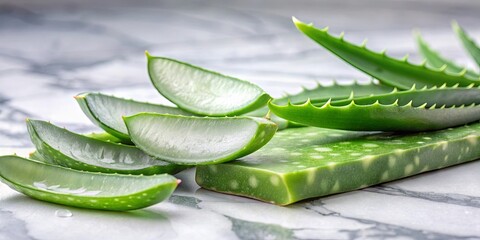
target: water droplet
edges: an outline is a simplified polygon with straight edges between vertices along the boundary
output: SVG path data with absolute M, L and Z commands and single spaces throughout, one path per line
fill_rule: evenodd
M 59 209 L 55 211 L 55 216 L 62 218 L 65 218 L 73 216 L 73 213 L 70 211 L 66 209 Z

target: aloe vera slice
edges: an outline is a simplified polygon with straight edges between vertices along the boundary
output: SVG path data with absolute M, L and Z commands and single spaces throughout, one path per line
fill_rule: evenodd
M 185 165 L 198 165 L 219 163 L 233 160 L 251 153 L 257 150 L 267 143 L 275 133 L 277 129 L 277 124 L 262 118 L 246 117 L 215 118 L 205 117 L 194 117 L 147 113 L 141 113 L 124 119 L 133 142 L 142 150 L 151 155 L 173 163 Z
M 305 199 L 354 190 L 381 183 L 477 159 L 480 155 L 480 123 L 441 131 L 414 134 L 370 133 L 351 132 L 338 130 L 315 128 L 305 128 L 289 129 L 279 132 L 275 136 L 268 144 L 258 151 L 237 161 L 207 166 L 198 166 L 196 172 L 196 181 L 201 187 L 215 191 L 249 197 L 268 202 L 281 205 L 286 205 Z
M 161 57 L 156 57 L 150 56 L 147 51 L 148 66 L 148 70 L 151 81 L 159 93 L 182 109 L 196 114 L 210 116 L 233 116 L 247 113 L 266 105 L 266 104 L 271 97 L 259 87 L 249 82 L 228 76 L 172 59 Z
M 127 116 L 142 112 L 149 112 L 166 113 L 180 115 L 193 115 L 177 108 L 137 101 L 111 96 L 99 93 L 84 93 L 75 97 L 81 108 L 88 118 L 95 124 L 103 129 L 110 134 L 122 140 L 121 142 L 130 143 L 130 139 L 128 135 L 128 132 L 122 118 L 123 116 Z
M 128 175 L 85 172 L 29 160 L 16 156 L 0 156 L 0 179 L 13 189 L 33 198 L 44 201 L 76 207 L 106 210 L 124 211 L 137 209 L 147 207 L 153 205 L 162 201 L 169 197 L 180 181 L 174 177 L 166 174 L 149 176 Z
M 426 60 L 428 65 L 435 68 L 445 68 L 445 72 L 450 72 L 456 74 L 466 71 L 465 74 L 466 77 L 474 78 L 480 78 L 480 75 L 474 72 L 463 67 L 458 66 L 458 65 L 442 56 L 437 52 L 430 48 L 429 46 L 423 39 L 419 33 L 415 33 L 417 42 L 420 52 Z
M 457 35 L 459 39 L 460 39 L 464 47 L 471 56 L 474 59 L 478 66 L 480 66 L 480 48 L 470 36 L 466 33 L 462 27 L 460 27 L 456 21 L 452 21 L 452 27 Z
M 33 156 L 34 159 L 56 164 L 74 169 L 95 172 L 112 173 L 139 174 L 150 175 L 164 173 L 174 174 L 186 168 L 151 157 L 135 147 L 113 143 L 111 143 L 77 134 L 56 126 L 47 122 L 36 120 L 27 120 L 27 125 L 32 141 L 38 150 Z
M 271 111 L 277 115 L 288 120 L 311 126 L 349 130 L 368 131 L 421 131 L 436 130 L 466 124 L 480 119 L 480 88 L 476 87 L 462 88 L 448 88 L 444 85 L 440 88 L 435 87 L 428 89 L 417 90 L 413 88 L 408 91 L 394 92 L 387 94 L 370 96 L 361 98 L 329 101 L 317 107 L 308 101 L 304 104 L 296 105 L 289 104 L 285 105 L 278 105 L 273 102 L 269 104 Z
M 445 72 L 445 69 L 430 69 L 423 65 L 415 65 L 408 62 L 407 58 L 403 59 L 397 59 L 387 56 L 385 52 L 379 53 L 374 52 L 366 48 L 365 44 L 358 46 L 348 42 L 343 39 L 343 34 L 338 38 L 333 36 L 328 33 L 328 28 L 322 29 L 317 29 L 311 24 L 306 24 L 294 18 L 293 21 L 298 29 L 313 40 L 354 67 L 374 77 L 383 83 L 402 89 L 408 89 L 415 84 L 419 87 L 428 86 L 428 87 L 444 85 L 451 86 L 458 84 L 461 86 L 468 86 L 471 84 L 480 85 L 480 79 L 476 78 L 475 79 L 465 76 L 465 71 L 457 74 L 449 73 Z

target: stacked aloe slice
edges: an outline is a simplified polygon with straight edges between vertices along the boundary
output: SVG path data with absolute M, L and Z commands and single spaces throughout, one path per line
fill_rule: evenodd
M 86 116 L 96 125 L 103 129 L 104 133 L 81 135 L 40 120 L 27 120 L 27 127 L 36 150 L 28 159 L 12 155 L 0 157 L 0 178 L 13 189 L 40 200 L 79 207 L 108 210 L 130 210 L 150 206 L 168 198 L 180 181 L 171 175 L 193 166 L 197 167 L 196 182 L 206 189 L 250 197 L 282 205 L 290 204 L 303 199 L 352 190 L 479 158 L 480 125 L 474 122 L 480 120 L 480 75 L 474 71 L 462 68 L 441 56 L 417 36 L 420 49 L 426 60 L 421 66 L 410 63 L 407 58 L 401 60 L 368 50 L 365 45 L 357 46 L 344 40 L 343 35 L 334 38 L 326 29 L 319 29 L 294 19 L 297 28 L 322 46 L 350 64 L 377 79 L 369 83 L 344 85 L 322 85 L 276 99 L 254 84 L 172 59 L 147 55 L 149 75 L 153 85 L 162 95 L 173 103 L 175 107 L 136 101 L 98 93 L 83 93 L 75 97 Z M 480 50 L 458 25 L 454 24 L 455 30 L 471 55 L 478 61 Z

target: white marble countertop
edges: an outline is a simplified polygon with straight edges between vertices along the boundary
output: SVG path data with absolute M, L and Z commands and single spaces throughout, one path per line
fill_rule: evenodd
M 68 1 L 52 0 L 40 1 L 0 1 L 0 155 L 16 152 L 23 156 L 33 149 L 24 125 L 25 117 L 48 120 L 78 132 L 98 131 L 82 113 L 72 96 L 85 91 L 100 91 L 126 97 L 165 103 L 149 83 L 143 51 L 148 50 L 153 54 L 176 58 L 255 82 L 275 96 L 300 90 L 300 86 L 313 86 L 316 81 L 331 82 L 333 78 L 345 83 L 354 79 L 366 81 L 368 77 L 339 60 L 297 32 L 290 20 L 292 14 L 302 20 L 315 22 L 317 26 L 330 25 L 334 33 L 346 32 L 346 38 L 357 43 L 368 36 L 369 46 L 377 51 L 387 47 L 389 54 L 400 57 L 409 53 L 414 61 L 419 61 L 411 31 L 414 27 L 421 29 L 425 39 L 447 56 L 465 65 L 474 66 L 463 51 L 450 28 L 450 21 L 455 18 L 480 42 L 480 27 L 479 23 L 480 1 L 395 1 L 391 0 L 347 1 L 234 1 L 140 1 L 128 4 L 110 1 Z M 281 207 L 243 198 L 211 192 L 200 188 L 193 180 L 194 171 L 190 170 L 179 174 L 183 182 L 168 201 L 142 210 L 120 213 L 78 209 L 34 200 L 11 190 L 0 182 L 0 240 L 19 239 L 241 239 L 480 239 L 480 161 L 456 166 L 361 190 L 302 202 L 286 207 Z M 56 214 L 57 210 L 71 212 L 71 216 Z

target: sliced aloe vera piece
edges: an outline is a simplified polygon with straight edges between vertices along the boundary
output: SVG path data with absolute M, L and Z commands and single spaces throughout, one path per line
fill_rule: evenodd
M 368 96 L 368 97 L 331 101 L 317 107 L 308 101 L 304 104 L 296 105 L 289 104 L 285 105 L 278 105 L 273 102 L 269 104 L 271 111 L 277 115 L 288 120 L 311 126 L 349 130 L 368 131 L 421 131 L 436 130 L 466 124 L 480 119 L 480 91 L 479 87 L 471 88 L 446 88 L 444 84 L 441 88 L 435 88 L 417 90 L 413 87 L 410 91 L 393 92 L 388 94 Z
M 151 155 L 173 163 L 187 165 L 198 165 L 219 163 L 233 160 L 251 153 L 257 150 L 267 143 L 275 133 L 277 129 L 277 124 L 262 118 L 246 117 L 215 118 L 205 117 L 194 117 L 147 113 L 141 113 L 136 115 L 124 118 L 133 142 L 142 150 Z
M 16 156 L 0 156 L 0 179 L 13 189 L 33 198 L 44 201 L 71 206 L 94 209 L 122 211 L 131 210 L 147 207 L 160 202 L 169 197 L 180 181 L 174 177 L 166 174 L 149 176 L 128 175 L 85 172 L 29 160 Z
M 460 39 L 464 47 L 471 56 L 474 59 L 478 66 L 480 66 L 480 48 L 470 36 L 466 33 L 462 27 L 460 27 L 456 21 L 452 21 L 452 27 L 457 35 L 459 39 Z
M 401 59 L 397 59 L 387 56 L 385 52 L 377 53 L 366 48 L 365 43 L 360 46 L 355 45 L 344 40 L 343 34 L 338 38 L 333 36 L 328 33 L 328 28 L 322 29 L 317 29 L 311 24 L 306 24 L 294 18 L 293 21 L 298 29 L 313 40 L 354 67 L 372 76 L 382 82 L 388 85 L 394 86 L 400 89 L 408 89 L 415 84 L 419 87 L 428 86 L 439 86 L 443 84 L 450 86 L 457 84 L 461 86 L 468 86 L 471 84 L 480 85 L 480 79 L 476 78 L 475 79 L 465 76 L 465 71 L 457 74 L 447 73 L 444 68 L 440 69 L 432 69 L 428 68 L 424 65 L 416 65 L 408 62 L 407 58 Z
M 180 115 L 193 115 L 177 108 L 137 101 L 111 96 L 99 93 L 84 93 L 75 97 L 80 106 L 83 111 L 92 122 L 103 129 L 110 134 L 122 140 L 121 142 L 130 143 L 130 139 L 128 135 L 128 132 L 122 118 L 123 116 L 127 116 L 142 112 L 149 112 L 166 113 Z
M 375 134 L 316 128 L 305 128 L 289 129 L 279 132 L 275 136 L 268 144 L 258 151 L 237 161 L 207 166 L 198 166 L 196 172 L 196 181 L 201 187 L 220 192 L 249 197 L 276 204 L 285 205 L 305 199 L 354 190 L 381 183 L 477 159 L 480 155 L 480 123 L 447 130 L 406 135 L 386 133 Z
M 32 140 L 38 151 L 34 154 L 33 158 L 38 160 L 48 162 L 75 169 L 96 172 L 113 173 L 136 174 L 152 175 L 154 174 L 167 173 L 174 174 L 186 168 L 184 167 L 159 160 L 150 156 L 133 146 L 111 143 L 77 134 L 56 126 L 47 122 L 36 120 L 27 120 L 27 126 Z M 35 157 L 39 155 L 42 157 Z
M 148 64 L 148 70 L 151 81 L 160 94 L 161 94 L 179 107 L 187 111 L 201 115 L 212 116 L 233 116 L 247 113 L 266 105 L 266 104 L 271 97 L 259 87 L 249 82 L 228 76 L 172 59 L 161 57 L 156 57 L 150 56 L 147 52 Z
M 458 66 L 458 65 L 442 56 L 437 52 L 429 47 L 429 46 L 423 39 L 419 33 L 415 33 L 420 53 L 423 55 L 429 66 L 440 69 L 444 67 L 446 72 L 450 72 L 456 74 L 464 72 L 466 77 L 475 78 L 479 78 L 480 75 L 474 72 L 463 67 Z

